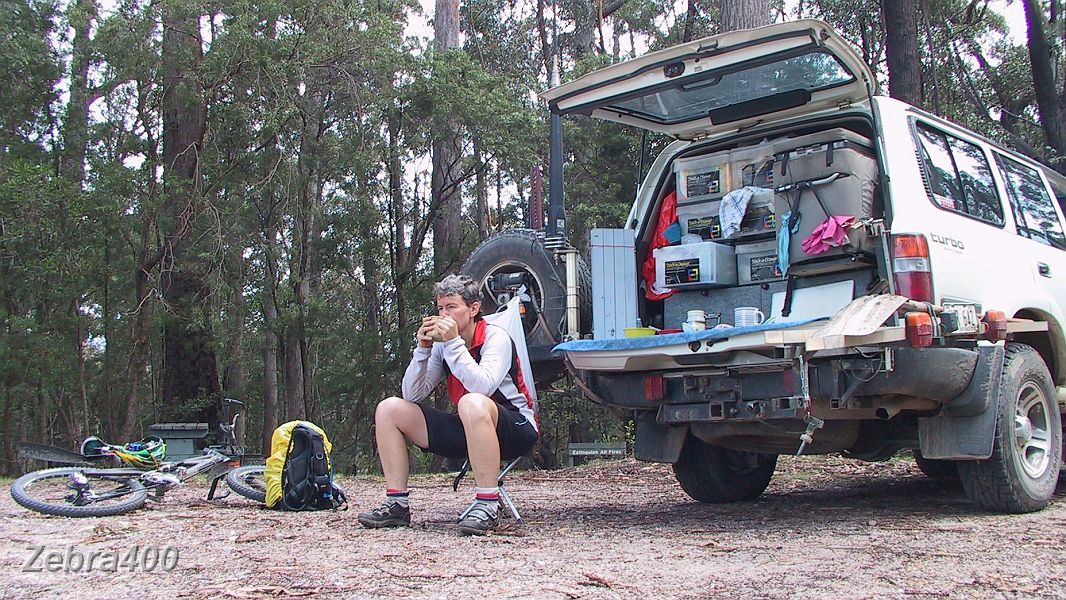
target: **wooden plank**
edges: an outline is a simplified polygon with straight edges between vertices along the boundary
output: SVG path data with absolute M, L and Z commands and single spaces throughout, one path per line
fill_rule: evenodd
M 857 336 L 872 334 L 908 300 L 904 297 L 890 294 L 883 295 L 863 296 L 855 299 L 842 309 L 814 334 L 818 337 Z
M 1007 321 L 1007 333 L 1014 333 L 1031 332 L 1048 331 L 1048 322 L 1019 319 L 1012 319 Z
M 860 346 L 901 341 L 906 339 L 905 328 L 901 326 L 881 327 L 867 335 L 843 335 L 821 336 L 816 331 L 806 342 L 806 351 L 836 349 L 854 346 Z
M 763 332 L 763 342 L 766 344 L 804 344 L 813 332 L 817 331 L 817 328 L 803 327 L 805 328 L 787 329 L 769 331 Z

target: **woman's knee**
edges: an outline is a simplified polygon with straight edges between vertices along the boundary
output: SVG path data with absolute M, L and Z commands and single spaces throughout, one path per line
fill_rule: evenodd
M 490 398 L 482 394 L 472 393 L 468 393 L 461 397 L 457 407 L 460 418 L 465 422 L 475 419 L 493 419 L 496 414 L 495 402 Z
M 375 419 L 378 423 L 384 420 L 395 420 L 398 416 L 403 414 L 415 405 L 399 397 L 392 396 L 384 399 L 378 403 L 375 413 Z

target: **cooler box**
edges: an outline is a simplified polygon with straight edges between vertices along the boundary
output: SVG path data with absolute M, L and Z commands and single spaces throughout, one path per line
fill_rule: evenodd
M 808 275 L 850 268 L 854 265 L 853 258 L 856 253 L 872 253 L 874 242 L 861 227 L 848 231 L 850 243 L 810 257 L 802 250 L 802 243 L 828 216 L 853 216 L 858 220 L 873 216 L 873 207 L 878 177 L 878 168 L 870 140 L 849 130 L 837 128 L 813 134 L 778 140 L 774 144 L 775 157 L 774 174 L 777 193 L 774 200 L 778 229 L 784 227 L 783 216 L 790 210 L 801 215 L 798 231 L 790 235 L 788 274 Z M 808 185 L 836 173 L 840 174 L 834 182 L 818 185 Z
M 653 250 L 656 273 L 656 285 L 661 288 L 682 289 L 692 287 L 716 287 L 736 285 L 737 275 L 735 253 L 732 246 L 710 242 L 696 243 L 662 247 Z

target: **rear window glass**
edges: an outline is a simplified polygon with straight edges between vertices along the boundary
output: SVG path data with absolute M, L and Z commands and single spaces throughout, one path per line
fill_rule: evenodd
M 919 122 L 916 127 L 922 166 L 933 202 L 944 209 L 965 214 L 998 226 L 1004 225 L 1003 207 L 996 193 L 990 165 L 981 147 Z
M 1017 225 L 1019 235 L 1061 249 L 1066 249 L 1066 237 L 1052 200 L 1037 170 L 1007 157 L 997 154 L 996 158 L 1003 176 Z
M 820 51 L 780 59 L 728 73 L 711 73 L 694 81 L 690 77 L 676 86 L 609 104 L 605 108 L 638 115 L 646 119 L 667 124 L 679 123 L 706 116 L 709 112 L 729 106 L 736 106 L 767 97 L 800 90 L 814 92 L 850 82 L 855 79 L 834 56 Z

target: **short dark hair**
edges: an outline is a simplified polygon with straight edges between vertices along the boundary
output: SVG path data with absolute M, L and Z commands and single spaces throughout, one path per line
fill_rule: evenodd
M 480 286 L 470 277 L 466 275 L 456 274 L 450 274 L 434 285 L 433 292 L 434 301 L 444 296 L 459 295 L 468 306 L 476 302 L 482 302 L 482 292 Z

